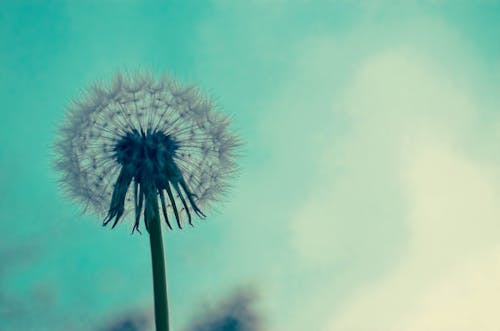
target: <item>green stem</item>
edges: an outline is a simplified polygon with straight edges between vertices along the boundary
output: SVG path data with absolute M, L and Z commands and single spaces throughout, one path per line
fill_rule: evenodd
M 167 288 L 165 262 L 161 228 L 161 223 L 158 208 L 158 202 L 156 196 L 152 199 L 148 199 L 146 196 L 145 222 L 147 222 L 149 230 L 153 277 L 155 316 L 156 331 L 169 331 L 169 314 L 167 294 Z

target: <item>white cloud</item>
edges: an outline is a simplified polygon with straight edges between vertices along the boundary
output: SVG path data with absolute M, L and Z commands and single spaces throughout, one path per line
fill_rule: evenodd
M 500 323 L 500 318 L 491 313 L 488 302 L 500 304 L 500 292 L 496 282 L 500 275 L 498 267 L 493 267 L 500 257 L 496 244 L 500 227 L 500 210 L 498 202 L 499 190 L 497 170 L 476 162 L 457 152 L 452 144 L 435 138 L 411 148 L 411 156 L 403 168 L 402 182 L 408 202 L 408 218 L 411 236 L 408 245 L 407 253 L 402 257 L 400 264 L 381 280 L 359 290 L 357 294 L 335 318 L 328 330 L 380 331 L 385 330 L 403 331 L 408 330 L 448 331 L 472 330 L 466 327 L 461 329 L 455 328 L 481 322 L 482 330 L 495 330 Z M 475 311 L 482 311 L 478 316 Z
M 460 265 L 450 269 L 447 275 L 428 285 L 417 302 L 414 309 L 403 318 L 399 326 L 393 331 L 415 331 L 428 330 L 451 331 L 467 331 L 471 330 L 484 331 L 491 331 L 498 330 L 500 319 L 497 308 L 500 304 L 500 287 L 498 283 L 500 276 L 500 247 L 496 246 L 477 256 L 463 261 L 461 255 L 456 255 Z
M 475 89 L 469 89 L 460 73 L 448 71 L 433 58 L 415 54 L 412 49 L 402 47 L 389 49 L 369 57 L 364 61 L 340 99 L 331 101 L 333 111 L 344 114 L 351 129 L 341 140 L 333 136 L 323 142 L 322 162 L 318 165 L 321 175 L 317 187 L 300 206 L 292 225 L 293 243 L 305 264 L 326 266 L 347 260 L 368 265 L 370 260 L 383 261 L 381 255 L 390 255 L 391 249 L 399 250 L 392 255 L 392 265 L 381 278 L 360 283 L 339 310 L 332 310 L 332 321 L 325 330 L 350 331 L 424 330 L 429 331 L 494 330 L 500 323 L 500 319 L 490 307 L 500 305 L 500 292 L 495 280 L 500 277 L 499 268 L 491 266 L 500 258 L 497 245 L 500 232 L 500 165 L 478 157 L 470 147 L 471 139 L 479 143 L 488 135 L 481 131 L 480 114 L 484 112 L 478 105 Z M 326 287 L 320 304 L 335 301 Z
M 367 59 L 360 68 L 341 99 L 335 103 L 335 111 L 345 113 L 351 130 L 346 137 L 326 137 L 332 142 L 323 142 L 323 156 L 319 165 L 321 176 L 319 187 L 300 208 L 294 226 L 299 253 L 310 259 L 332 261 L 336 255 L 346 251 L 361 250 L 360 255 L 366 250 L 376 249 L 381 246 L 380 239 L 390 240 L 393 234 L 405 235 L 401 232 L 395 234 L 396 226 L 401 226 L 407 219 L 402 178 L 403 159 L 411 156 L 409 151 L 415 144 L 424 139 L 434 142 L 450 140 L 450 135 L 466 130 L 465 126 L 473 115 L 474 107 L 463 91 L 451 80 L 439 74 L 439 69 L 424 58 L 415 57 L 409 50 L 396 49 L 386 51 Z M 330 254 L 323 254 L 328 247 Z

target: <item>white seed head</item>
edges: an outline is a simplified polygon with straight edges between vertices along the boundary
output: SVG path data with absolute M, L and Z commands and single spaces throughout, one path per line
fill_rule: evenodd
M 107 214 L 108 221 L 115 217 L 115 225 L 122 216 L 135 209 L 136 223 L 133 229 L 138 229 L 138 219 L 141 212 L 143 195 L 154 194 L 163 204 L 164 217 L 174 212 L 180 228 L 180 219 L 188 217 L 191 223 L 190 211 L 203 216 L 201 209 L 208 208 L 211 203 L 218 199 L 228 186 L 228 181 L 236 170 L 235 155 L 239 142 L 235 134 L 229 130 L 229 118 L 214 110 L 213 103 L 194 86 L 184 86 L 165 76 L 158 80 L 147 74 L 138 74 L 127 76 L 117 73 L 108 88 L 98 84 L 92 86 L 81 99 L 77 100 L 69 107 L 66 120 L 60 128 L 60 135 L 56 145 L 57 158 L 56 165 L 61 174 L 61 183 L 70 196 L 83 204 L 86 210 L 93 211 L 103 216 Z M 168 199 L 163 198 L 163 192 L 168 193 Z M 148 189 L 155 192 L 144 192 Z

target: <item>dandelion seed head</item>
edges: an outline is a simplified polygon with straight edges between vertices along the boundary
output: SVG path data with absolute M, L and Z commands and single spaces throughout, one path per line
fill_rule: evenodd
M 87 90 L 83 97 L 77 100 L 69 107 L 66 120 L 60 128 L 60 135 L 56 145 L 57 157 L 56 166 L 61 174 L 61 183 L 70 196 L 84 205 L 85 209 L 105 216 L 105 224 L 114 219 L 114 225 L 135 210 L 135 220 L 134 229 L 138 230 L 144 200 L 152 197 L 160 202 L 159 207 L 169 227 L 168 215 L 175 217 L 179 228 L 186 219 L 191 223 L 191 214 L 204 215 L 202 211 L 210 207 L 211 203 L 219 199 L 236 169 L 235 157 L 239 143 L 235 134 L 230 130 L 228 117 L 214 109 L 213 103 L 194 86 L 183 86 L 167 76 L 157 80 L 148 74 L 138 74 L 127 76 L 117 73 L 109 87 L 97 83 Z

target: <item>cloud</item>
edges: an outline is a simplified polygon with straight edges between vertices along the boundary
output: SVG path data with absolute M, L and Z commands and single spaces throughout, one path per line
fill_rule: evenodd
M 327 262 L 340 258 L 348 251 L 353 255 L 365 255 L 367 250 L 389 250 L 393 248 L 385 245 L 400 245 L 394 237 L 395 232 L 402 237 L 407 235 L 406 225 L 403 220 L 408 219 L 404 184 L 402 176 L 406 166 L 404 158 L 411 158 L 410 151 L 416 143 L 426 140 L 429 145 L 453 139 L 453 135 L 459 135 L 459 139 L 463 138 L 464 124 L 471 123 L 475 108 L 465 92 L 450 79 L 439 74 L 440 68 L 427 60 L 414 55 L 408 50 L 395 48 L 383 51 L 365 60 L 362 64 L 340 100 L 336 101 L 336 110 L 346 116 L 351 130 L 343 137 L 326 137 L 318 168 L 322 176 L 318 187 L 300 207 L 294 222 L 295 240 L 299 253 L 308 259 Z
M 500 321 L 496 314 L 491 314 L 487 302 L 499 304 L 498 287 L 495 283 L 499 276 L 496 264 L 499 258 L 496 237 L 500 230 L 500 209 L 498 205 L 498 175 L 497 170 L 473 160 L 469 157 L 456 151 L 457 147 L 448 142 L 440 140 L 438 135 L 427 142 L 420 142 L 411 151 L 407 165 L 402 169 L 402 180 L 407 198 L 409 237 L 405 253 L 398 264 L 380 280 L 360 288 L 357 293 L 334 318 L 332 324 L 326 330 L 382 331 L 423 330 L 435 331 L 470 330 L 467 325 L 482 322 L 473 329 L 495 330 Z M 474 316 L 479 306 L 482 313 Z
M 314 298 L 323 305 L 331 305 L 331 320 L 323 330 L 350 331 L 424 330 L 431 331 L 494 330 L 500 323 L 500 319 L 490 308 L 500 304 L 498 285 L 498 234 L 500 230 L 500 163 L 489 155 L 495 151 L 482 148 L 475 150 L 474 144 L 491 147 L 488 137 L 495 136 L 481 118 L 491 110 L 483 108 L 478 87 L 467 84 L 467 68 L 452 70 L 430 51 L 416 50 L 412 47 L 392 45 L 367 56 L 360 64 L 345 90 L 329 102 L 333 117 L 344 119 L 350 129 L 341 135 L 326 135 L 318 150 L 319 160 L 314 188 L 298 207 L 291 227 L 294 246 L 305 266 L 330 272 L 334 266 L 347 262 L 355 276 L 350 290 L 341 303 L 335 301 L 335 285 L 324 284 L 322 296 Z M 341 271 L 331 272 L 330 283 L 334 284 Z M 308 60 L 315 63 L 313 54 Z
M 415 308 L 403 318 L 399 326 L 393 331 L 418 331 L 422 330 L 467 331 L 472 330 L 489 331 L 497 330 L 500 323 L 496 307 L 500 306 L 500 288 L 498 281 L 500 274 L 500 246 L 496 246 L 475 257 L 461 260 L 458 266 L 449 270 L 447 275 L 429 285 L 424 292 L 415 303 Z
M 205 312 L 198 316 L 196 318 L 185 331 L 256 331 L 263 330 L 263 324 L 262 317 L 256 309 L 256 301 L 255 293 L 248 289 L 238 291 L 231 295 L 214 307 L 204 307 Z

